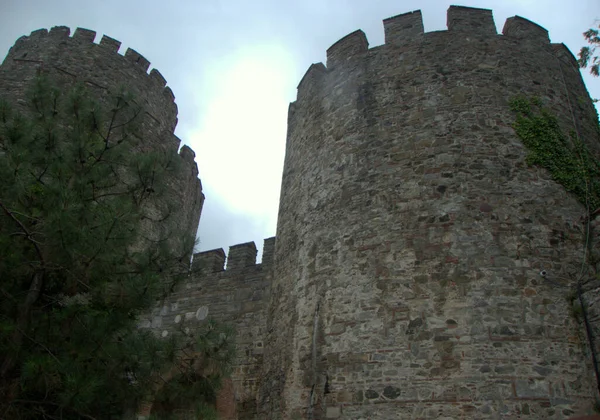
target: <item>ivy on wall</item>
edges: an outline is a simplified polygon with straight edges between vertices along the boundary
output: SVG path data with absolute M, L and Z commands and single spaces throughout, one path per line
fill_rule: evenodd
M 529 165 L 534 165 L 542 167 L 548 170 L 555 181 L 559 183 L 569 192 L 575 195 L 582 204 L 588 208 L 590 212 L 600 208 L 600 162 L 592 156 L 583 142 L 572 132 L 568 136 L 563 133 L 558 123 L 558 119 L 544 106 L 539 98 L 527 98 L 519 95 L 511 100 L 510 107 L 517 115 L 513 128 L 528 150 L 526 161 Z

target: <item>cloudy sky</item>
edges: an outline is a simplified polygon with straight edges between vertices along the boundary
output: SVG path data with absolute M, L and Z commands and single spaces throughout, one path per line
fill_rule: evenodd
M 262 248 L 262 240 L 275 234 L 278 201 L 285 142 L 287 107 L 295 98 L 297 84 L 312 62 L 325 62 L 325 50 L 338 39 L 359 28 L 366 32 L 371 47 L 383 43 L 382 19 L 417 9 L 422 9 L 426 31 L 445 29 L 447 7 L 452 4 L 492 9 L 499 34 L 507 17 L 519 15 L 548 28 L 552 42 L 564 42 L 575 54 L 583 44 L 582 33 L 600 19 L 600 0 L 465 0 L 461 1 L 427 0 L 174 0 L 170 2 L 149 0 L 0 0 L 0 58 L 4 57 L 16 39 L 36 29 L 62 25 L 87 28 L 97 31 L 96 43 L 105 34 L 121 41 L 121 54 L 130 46 L 142 54 L 163 74 L 175 95 L 179 110 L 179 124 L 175 133 L 195 150 L 206 199 L 199 230 L 200 239 L 199 250 L 208 250 L 253 240 Z M 585 75 L 588 89 L 593 97 L 600 97 L 600 80 Z

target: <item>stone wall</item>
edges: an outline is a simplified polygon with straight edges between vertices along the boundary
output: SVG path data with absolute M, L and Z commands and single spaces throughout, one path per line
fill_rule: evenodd
M 257 264 L 254 243 L 231 246 L 226 267 L 223 249 L 194 254 L 190 277 L 139 323 L 162 336 L 195 329 L 211 318 L 236 328 L 238 353 L 232 376 L 218 399 L 219 411 L 228 419 L 290 419 L 563 418 L 591 412 L 599 391 L 591 354 L 600 352 L 600 312 L 598 300 L 598 220 L 586 221 L 586 210 L 544 171 L 525 163 L 526 151 L 514 132 L 509 102 L 515 95 L 536 96 L 559 118 L 563 130 L 574 133 L 600 157 L 597 117 L 573 56 L 563 44 L 551 44 L 546 30 L 522 17 L 509 18 L 498 36 L 490 10 L 450 6 L 447 31 L 425 33 L 420 10 L 384 19 L 385 44 L 371 49 L 362 30 L 353 32 L 327 49 L 327 64 L 312 64 L 298 85 L 297 99 L 289 108 L 287 145 L 276 239 L 266 239 L 262 264 Z M 119 42 L 105 36 L 95 45 L 95 32 L 78 28 L 70 38 L 68 28 L 58 27 L 19 39 L 0 67 L 0 93 L 21 105 L 27 83 L 41 70 L 63 84 L 83 82 L 101 99 L 124 83 L 146 109 L 143 124 L 145 147 L 174 154 L 186 167 L 184 177 L 169 180 L 176 227 L 195 235 L 203 199 L 193 150 L 183 146 L 173 133 L 178 117 L 173 95 L 158 71 L 148 73 L 149 61 L 131 49 L 119 55 Z M 581 281 L 583 306 L 578 306 L 577 285 Z
M 141 326 L 153 329 L 157 335 L 165 337 L 177 331 L 192 332 L 209 319 L 234 327 L 236 332 L 236 342 L 237 354 L 231 377 L 234 391 L 228 391 L 235 398 L 227 403 L 226 398 L 220 396 L 221 406 L 230 410 L 227 418 L 246 419 L 254 419 L 256 414 L 256 398 L 262 367 L 266 333 L 266 315 L 271 279 L 271 271 L 275 238 L 269 238 L 264 241 L 262 263 L 256 264 L 257 249 L 253 242 L 236 245 L 230 247 L 225 268 L 225 253 L 220 249 L 203 252 L 194 255 L 191 275 L 163 302 L 147 317 L 141 320 Z M 237 414 L 231 414 L 231 406 L 235 407 Z
M 593 151 L 599 148 L 596 114 L 571 53 L 561 44 L 550 44 L 546 29 L 518 16 L 507 20 L 502 35 L 497 35 L 490 10 L 451 6 L 448 12 L 448 30 L 424 33 L 419 11 L 384 20 L 386 44 L 371 49 L 362 30 L 348 35 L 327 50 L 327 65 L 313 64 L 298 86 L 297 100 L 289 106 L 287 147 L 283 175 L 265 360 L 265 378 L 259 396 L 262 418 L 280 419 L 365 418 L 563 418 L 592 411 L 597 390 L 586 338 L 565 295 L 574 288 L 586 252 L 583 237 L 585 209 L 543 170 L 525 164 L 526 151 L 512 128 L 515 117 L 508 104 L 516 95 L 537 96 L 558 116 L 565 132 L 575 131 Z
M 578 278 L 579 287 L 574 290 L 569 290 L 569 299 L 571 303 L 573 314 L 579 323 L 581 329 L 584 333 L 589 346 L 589 357 L 595 362 L 597 379 L 597 389 L 600 390 L 600 378 L 598 374 L 600 371 L 600 220 L 598 217 L 598 211 L 594 213 L 585 228 L 584 238 L 588 246 L 588 254 L 589 266 L 582 265 Z

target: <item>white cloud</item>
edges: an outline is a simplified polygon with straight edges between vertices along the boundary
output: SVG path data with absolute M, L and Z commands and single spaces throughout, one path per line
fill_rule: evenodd
M 199 107 L 198 122 L 195 129 L 186 134 L 186 140 L 197 152 L 197 161 L 205 188 L 215 192 L 219 197 L 207 195 L 205 210 L 218 200 L 223 203 L 233 212 L 245 213 L 259 219 L 257 223 L 271 226 L 274 234 L 275 214 L 273 210 L 277 208 L 281 170 L 286 136 L 287 108 L 296 82 L 293 58 L 281 45 L 255 45 L 233 52 L 206 70 L 205 89 L 196 96 L 205 104 Z

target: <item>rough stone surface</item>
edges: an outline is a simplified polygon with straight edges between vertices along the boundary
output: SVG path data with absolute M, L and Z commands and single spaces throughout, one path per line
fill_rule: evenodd
M 271 282 L 272 262 L 272 253 L 275 243 L 275 238 L 265 239 L 261 264 L 256 264 L 256 248 L 253 242 L 230 247 L 226 270 L 222 257 L 220 267 L 214 264 L 214 259 L 225 255 L 222 250 L 208 251 L 194 255 L 193 269 L 189 278 L 178 287 L 171 296 L 155 308 L 155 310 L 140 321 L 140 325 L 158 332 L 162 329 L 192 331 L 200 325 L 207 318 L 233 326 L 236 331 L 236 341 L 237 353 L 231 377 L 232 388 L 223 391 L 235 397 L 229 404 L 227 397 L 220 394 L 218 400 L 230 413 L 227 418 L 254 419 L 257 412 L 256 398 L 263 364 L 263 356 L 265 349 L 267 306 Z M 237 407 L 237 417 L 231 417 L 232 404 Z M 160 320 L 157 328 L 149 321 L 156 318 Z M 179 316 L 180 322 L 175 321 Z
M 538 96 L 559 118 L 565 133 L 574 129 L 599 157 L 596 115 L 573 58 L 563 45 L 550 44 L 546 30 L 519 17 L 509 19 L 502 35 L 497 35 L 490 10 L 450 7 L 448 14 L 449 30 L 421 34 L 418 12 L 385 20 L 386 44 L 368 50 L 361 31 L 347 36 L 327 50 L 328 66 L 313 65 L 300 85 L 296 102 L 290 106 L 286 155 L 282 185 L 265 363 L 259 403 L 263 418 L 325 418 L 338 406 L 343 419 L 433 418 L 564 418 L 566 413 L 590 413 L 597 390 L 585 332 L 574 316 L 565 292 L 573 290 L 586 252 L 583 237 L 585 209 L 543 170 L 525 164 L 526 151 L 511 126 L 515 119 L 508 102 L 516 95 Z M 597 302 L 597 289 L 589 288 L 589 303 Z
M 287 145 L 276 239 L 266 239 L 262 264 L 256 264 L 256 248 L 252 242 L 230 247 L 228 262 L 222 249 L 195 254 L 189 279 L 139 322 L 159 335 L 182 330 L 189 332 L 210 318 L 233 325 L 237 331 L 238 354 L 232 376 L 218 399 L 221 415 L 228 419 L 485 419 L 508 418 L 561 419 L 592 412 L 598 390 L 593 359 L 600 351 L 600 221 L 595 216 L 587 221 L 586 210 L 542 169 L 526 166 L 524 146 L 514 133 L 509 102 L 516 95 L 537 96 L 559 119 L 564 132 L 574 132 L 600 157 L 597 116 L 571 52 L 562 44 L 550 44 L 547 30 L 521 17 L 509 18 L 498 36 L 490 10 L 451 6 L 448 12 L 448 31 L 424 33 L 420 10 L 384 20 L 386 44 L 370 49 L 363 31 L 355 31 L 327 50 L 327 65 L 313 64 L 299 83 L 297 100 L 289 107 Z M 78 30 L 72 39 L 64 27 L 37 32 L 18 40 L 0 69 L 0 92 L 22 98 L 24 82 L 41 66 L 51 67 L 56 77 L 76 78 L 103 89 L 125 79 L 148 100 L 149 138 L 175 149 L 178 140 L 171 134 L 177 117 L 172 95 L 159 72 L 146 73 L 150 63 L 134 50 L 118 55 L 119 42 L 105 36 L 94 46 L 92 31 Z M 195 232 L 202 200 L 192 151 L 183 147 L 179 156 L 190 164 L 190 177 L 179 190 L 184 222 Z

